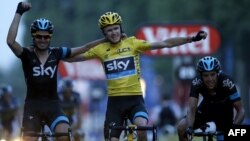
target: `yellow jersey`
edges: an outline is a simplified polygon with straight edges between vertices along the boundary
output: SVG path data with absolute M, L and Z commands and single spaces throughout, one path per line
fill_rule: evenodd
M 102 43 L 96 46 L 83 54 L 84 58 L 91 59 L 96 58 L 101 61 L 106 74 L 106 76 L 108 83 L 108 96 L 123 96 L 142 95 L 142 91 L 140 81 L 140 54 L 145 51 L 150 49 L 150 43 L 144 40 L 139 40 L 133 36 L 126 38 L 122 39 L 119 43 L 115 44 L 108 42 Z

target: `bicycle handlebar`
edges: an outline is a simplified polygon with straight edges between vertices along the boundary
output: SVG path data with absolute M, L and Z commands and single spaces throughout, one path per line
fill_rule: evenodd
M 139 130 L 151 130 L 153 133 L 153 141 L 156 141 L 157 139 L 157 127 L 155 125 L 151 126 L 143 126 L 129 125 L 121 126 L 117 126 L 114 124 L 110 124 L 109 127 L 109 140 L 111 137 L 110 138 L 111 130 L 124 130 L 130 132 L 136 131 Z
M 23 136 L 38 137 L 56 137 L 67 136 L 70 134 L 68 133 L 61 133 L 63 132 L 52 133 L 48 132 L 40 133 L 29 131 L 28 132 L 24 132 L 23 135 Z
M 221 135 L 225 134 L 221 131 L 217 131 L 215 132 L 193 132 L 194 137 L 195 136 L 199 136 L 197 137 L 202 136 L 210 136 Z
M 109 126 L 110 129 L 121 130 L 154 130 L 157 128 L 154 126 L 136 126 L 134 125 L 130 126 L 132 125 L 126 126 L 118 126 L 113 125 Z

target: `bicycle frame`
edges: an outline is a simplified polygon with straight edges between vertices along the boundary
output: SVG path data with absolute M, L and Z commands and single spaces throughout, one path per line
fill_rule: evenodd
M 157 141 L 157 130 L 156 126 L 142 126 L 130 125 L 120 126 L 110 125 L 109 128 L 109 140 L 111 140 L 111 131 L 114 130 L 119 130 L 128 131 L 127 137 L 128 141 L 133 141 L 134 137 L 134 131 L 141 130 L 139 131 L 146 130 L 151 130 L 153 134 L 153 141 Z
M 46 132 L 45 129 L 45 125 L 46 124 L 42 123 L 42 128 L 41 132 L 27 131 L 24 132 L 22 127 L 21 132 L 21 140 L 23 141 L 23 137 L 27 136 L 32 137 L 41 137 L 41 140 L 44 141 L 48 141 L 48 138 L 53 137 L 59 137 L 66 136 L 68 137 L 68 141 L 73 141 L 72 131 L 71 128 L 69 128 L 67 133 L 63 132 L 58 132 L 54 133 Z
M 213 141 L 213 138 L 214 136 L 223 135 L 223 132 L 219 131 L 215 131 L 217 132 L 195 132 L 194 131 L 193 136 L 200 137 L 204 138 L 203 139 L 203 141 Z
M 42 139 L 42 141 L 48 141 L 46 140 L 50 137 L 55 137 L 68 136 L 69 137 L 69 141 L 72 141 L 71 133 L 49 133 L 45 132 L 41 133 L 33 132 L 29 131 L 31 132 L 24 132 L 23 134 L 23 138 L 24 136 L 37 137 L 41 137 Z

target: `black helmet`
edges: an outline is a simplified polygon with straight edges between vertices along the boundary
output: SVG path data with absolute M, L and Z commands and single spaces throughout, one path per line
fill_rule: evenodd
M 35 33 L 37 31 L 47 31 L 51 34 L 53 34 L 54 27 L 51 21 L 48 20 L 43 18 L 38 19 L 34 20 L 32 24 L 31 25 L 31 34 Z
M 209 56 L 207 56 L 202 58 L 198 61 L 196 69 L 199 73 L 213 71 L 219 72 L 221 70 L 221 66 L 219 60 L 217 58 Z

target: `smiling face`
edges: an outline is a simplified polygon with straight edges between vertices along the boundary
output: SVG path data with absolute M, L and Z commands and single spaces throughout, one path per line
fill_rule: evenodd
M 50 44 L 51 39 L 52 35 L 51 33 L 50 35 L 48 31 L 37 31 L 37 32 L 33 34 L 33 39 L 34 43 L 37 48 L 37 49 L 42 50 L 47 50 Z
M 215 71 L 211 71 L 209 72 L 205 72 L 201 73 L 201 76 L 204 83 L 208 90 L 209 88 L 210 90 L 214 89 L 217 83 L 217 72 Z
M 112 25 L 105 27 L 103 30 L 103 32 L 107 40 L 108 40 L 112 43 L 117 43 L 121 40 L 121 36 L 122 32 L 121 34 L 121 29 L 120 25 Z

